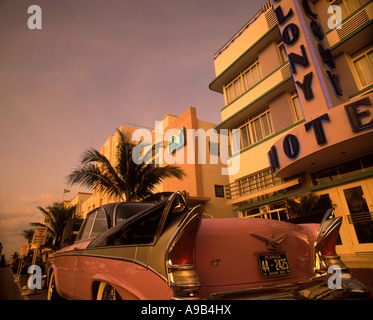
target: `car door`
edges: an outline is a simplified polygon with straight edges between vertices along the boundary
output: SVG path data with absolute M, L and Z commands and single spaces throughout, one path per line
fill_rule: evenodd
M 95 265 L 91 263 L 91 259 L 84 255 L 82 250 L 86 248 L 78 249 L 77 261 L 75 270 L 74 293 L 74 299 L 88 299 L 88 296 L 91 291 L 91 275 Z M 94 213 L 92 223 L 86 225 L 90 227 L 90 231 L 85 231 L 83 236 L 93 239 L 104 232 L 108 230 L 108 224 L 106 212 L 102 208 L 98 208 Z
M 89 214 L 88 214 L 80 231 L 78 237 L 77 242 L 70 246 L 64 248 L 58 251 L 54 255 L 54 262 L 53 260 L 55 274 L 58 285 L 61 295 L 68 298 L 74 298 L 75 282 L 75 278 L 78 259 L 78 255 L 80 254 L 82 248 L 85 248 L 88 244 L 86 240 L 88 240 L 92 230 L 96 215 L 96 210 Z

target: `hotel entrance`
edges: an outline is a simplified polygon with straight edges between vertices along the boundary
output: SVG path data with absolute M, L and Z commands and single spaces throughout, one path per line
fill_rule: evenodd
M 373 184 L 372 179 L 367 179 L 337 187 L 338 200 L 334 198 L 336 206 L 336 211 L 343 216 L 344 223 L 345 227 L 340 231 L 344 230 L 348 232 L 353 249 L 356 252 L 373 252 Z

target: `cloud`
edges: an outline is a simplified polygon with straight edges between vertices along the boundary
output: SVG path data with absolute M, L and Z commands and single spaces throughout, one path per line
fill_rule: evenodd
M 15 252 L 19 252 L 20 248 L 20 245 L 26 242 L 25 238 L 22 235 L 22 231 L 27 229 L 31 229 L 30 223 L 40 221 L 41 215 L 35 211 L 30 208 L 26 208 L 17 210 L 7 211 L 6 212 L 2 211 L 0 213 L 0 242 L 2 242 L 3 247 L 3 254 L 5 254 L 7 260 L 9 260 L 11 255 Z
M 54 195 L 50 194 L 42 194 L 39 196 L 42 201 L 47 203 L 50 204 L 51 204 L 58 201 L 56 197 Z
M 9 260 L 11 255 L 15 252 L 19 252 L 21 244 L 25 243 L 25 239 L 22 235 L 23 230 L 34 228 L 29 223 L 36 222 L 40 222 L 42 217 L 41 212 L 36 208 L 39 206 L 45 207 L 59 200 L 54 194 L 44 193 L 45 194 L 33 195 L 21 195 L 12 197 L 0 198 L 0 240 L 4 247 L 2 254 L 6 254 L 6 259 Z

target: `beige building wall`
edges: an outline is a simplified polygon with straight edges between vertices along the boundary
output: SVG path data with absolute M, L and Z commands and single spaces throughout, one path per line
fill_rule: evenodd
M 215 190 L 215 185 L 223 187 L 228 183 L 228 175 L 222 175 L 222 169 L 224 165 L 219 158 L 217 165 L 210 163 L 210 153 L 209 140 L 208 136 L 204 141 L 206 146 L 201 152 L 206 154 L 206 163 L 200 163 L 199 159 L 199 146 L 202 142 L 198 138 L 194 138 L 194 145 L 193 142 L 193 133 L 199 129 L 205 132 L 214 129 L 215 124 L 197 119 L 197 109 L 191 106 L 179 116 L 169 115 L 165 116 L 159 125 L 163 127 L 164 137 L 164 161 L 171 160 L 187 174 L 181 181 L 175 178 L 168 178 L 157 188 L 161 192 L 185 191 L 191 203 L 195 204 L 199 203 L 203 205 L 207 213 L 216 218 L 232 217 L 233 215 L 230 205 L 225 205 L 225 198 L 216 197 Z M 186 128 L 186 141 L 185 146 L 168 155 L 168 140 L 171 135 L 179 133 L 182 128 Z M 194 163 L 188 163 L 188 152 L 193 150 L 198 150 L 195 152 Z
M 176 178 L 167 178 L 159 185 L 155 188 L 154 192 L 167 192 L 186 191 L 188 201 L 191 206 L 202 204 L 208 214 L 216 218 L 229 217 L 233 216 L 231 205 L 225 205 L 225 197 L 216 197 L 215 190 L 215 185 L 217 185 L 222 189 L 228 182 L 228 175 L 221 175 L 221 170 L 224 166 L 219 159 L 218 164 L 209 164 L 209 144 L 206 140 L 206 146 L 207 164 L 202 164 L 198 163 L 198 152 L 195 153 L 194 163 L 188 163 L 188 146 L 192 146 L 192 139 L 187 136 L 185 146 L 169 155 L 168 151 L 168 140 L 172 135 L 180 133 L 181 128 L 198 130 L 196 129 L 202 129 L 206 131 L 215 127 L 215 124 L 204 121 L 198 119 L 196 108 L 190 107 L 178 116 L 167 114 L 160 122 L 159 127 L 163 127 L 163 141 L 164 147 L 162 151 L 163 162 L 159 165 L 163 166 L 169 163 L 173 163 L 184 171 L 186 175 L 181 181 Z M 82 211 L 85 215 L 90 211 L 102 205 L 113 202 L 122 201 L 122 199 L 110 197 L 101 193 L 93 192 L 93 195 L 87 199 L 82 204 Z M 116 158 L 115 159 L 117 141 L 115 135 L 110 136 L 101 148 L 101 153 L 107 157 L 112 164 L 115 164 Z M 137 129 L 123 126 L 118 129 L 128 131 L 132 133 Z M 153 143 L 155 142 L 155 130 L 153 129 L 152 133 Z M 200 143 L 196 137 L 195 141 L 197 148 Z
M 84 204 L 92 195 L 92 193 L 90 193 L 78 192 L 70 201 L 69 205 L 77 205 L 76 214 L 76 218 L 85 218 L 85 217 L 88 212 L 87 208 L 84 205 Z

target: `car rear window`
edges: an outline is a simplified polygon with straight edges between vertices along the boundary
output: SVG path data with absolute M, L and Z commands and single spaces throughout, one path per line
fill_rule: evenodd
M 149 210 L 145 215 L 140 215 L 132 221 L 124 228 L 107 239 L 106 245 L 113 246 L 121 245 L 148 244 L 152 243 L 154 239 L 161 217 L 162 217 L 163 207 L 153 210 Z
M 163 201 L 155 205 L 153 204 L 140 203 L 136 204 L 127 211 L 128 203 L 124 204 L 122 208 L 117 211 L 117 221 L 124 218 L 124 222 L 118 224 L 110 230 L 93 241 L 88 247 L 118 246 L 125 245 L 141 245 L 153 243 L 159 224 L 161 220 L 163 211 L 165 207 L 166 201 Z M 139 211 L 140 207 L 135 205 L 141 205 L 144 210 Z
M 139 213 L 152 207 L 154 207 L 154 204 L 146 203 L 122 203 L 118 207 L 117 206 L 115 219 L 117 224 L 126 220 Z

